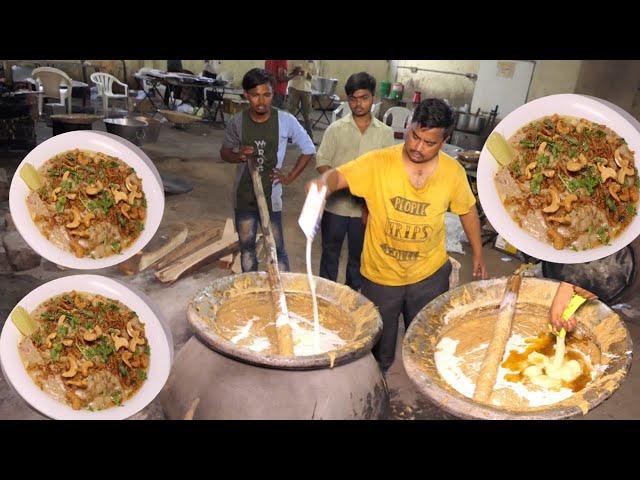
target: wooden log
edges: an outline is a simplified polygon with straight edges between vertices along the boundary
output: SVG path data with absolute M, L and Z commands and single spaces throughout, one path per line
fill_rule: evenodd
M 223 233 L 223 238 L 214 242 L 206 244 L 189 254 L 176 260 L 162 269 L 157 271 L 155 275 L 161 282 L 166 283 L 175 281 L 183 275 L 228 254 L 239 250 L 239 243 L 237 239 L 237 233 L 233 232 L 233 223 L 229 218 L 224 228 L 227 234 Z M 231 229 L 232 234 L 228 234 L 228 229 Z
M 184 243 L 188 234 L 188 227 L 183 223 L 171 223 L 160 228 L 150 242 L 142 250 L 132 257 L 118 265 L 119 270 L 127 275 L 134 275 L 144 270 L 161 259 Z
M 160 270 L 177 260 L 193 252 L 202 246 L 208 243 L 219 240 L 222 234 L 222 230 L 218 228 L 203 231 L 196 235 L 178 248 L 163 258 L 156 266 L 156 270 Z
M 480 402 L 488 403 L 491 397 L 501 362 L 504 355 L 505 348 L 511 334 L 512 324 L 516 309 L 517 300 L 522 278 L 522 274 L 517 274 L 511 276 L 507 283 L 504 295 L 498 311 L 498 317 L 494 329 L 492 337 L 486 352 L 476 384 L 473 399 Z
M 265 247 L 269 254 L 267 265 L 267 271 L 269 280 L 271 287 L 271 294 L 275 309 L 276 315 L 276 326 L 278 345 L 278 352 L 282 355 L 293 356 L 293 349 L 292 330 L 290 324 L 286 299 L 279 272 L 276 247 L 274 238 L 271 230 L 269 212 L 259 172 L 257 170 L 255 162 L 255 157 L 252 156 L 247 158 L 247 162 L 253 185 L 258 205 L 261 222 L 261 228 L 265 242 Z

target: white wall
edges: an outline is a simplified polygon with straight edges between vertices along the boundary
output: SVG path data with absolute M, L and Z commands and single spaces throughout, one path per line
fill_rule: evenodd
M 483 111 L 490 111 L 498 104 L 498 117 L 501 118 L 525 103 L 535 64 L 529 61 L 516 61 L 485 60 L 481 61 L 470 110 L 475 113 L 479 108 Z
M 537 60 L 529 92 L 528 101 L 554 94 L 574 93 L 578 77 L 581 67 L 582 61 L 578 60 Z
M 474 92 L 475 82 L 469 78 L 459 75 L 454 75 L 441 72 L 455 72 L 461 74 L 477 74 L 480 62 L 476 60 L 398 60 L 393 63 L 399 67 L 414 67 L 442 71 L 440 72 L 431 72 L 418 70 L 416 74 L 405 68 L 397 68 L 396 81 L 403 83 L 405 88 L 404 100 L 408 102 L 412 100 L 414 91 L 420 91 L 422 99 L 431 97 L 447 99 L 453 107 L 460 107 L 465 104 L 470 104 Z

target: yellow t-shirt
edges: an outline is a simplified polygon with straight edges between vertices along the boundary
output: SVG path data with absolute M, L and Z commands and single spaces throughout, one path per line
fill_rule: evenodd
M 454 159 L 440 150 L 437 167 L 424 187 L 418 190 L 411 185 L 402 160 L 403 143 L 367 153 L 337 168 L 346 179 L 351 193 L 366 200 L 369 212 L 361 261 L 361 274 L 375 283 L 390 286 L 401 286 L 416 283 L 430 276 L 443 266 L 447 259 L 445 240 L 445 212 L 448 210 L 458 215 L 467 214 L 475 202 L 464 168 Z

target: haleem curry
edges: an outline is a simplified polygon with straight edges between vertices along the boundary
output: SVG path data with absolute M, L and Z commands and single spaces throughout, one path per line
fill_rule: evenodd
M 138 391 L 147 378 L 151 352 L 145 333 L 145 327 L 135 312 L 120 302 L 100 295 L 83 292 L 72 291 L 51 298 L 40 304 L 30 315 L 24 310 L 14 313 L 13 319 L 25 335 L 18 345 L 18 350 L 26 371 L 39 388 L 52 397 L 76 410 L 83 409 L 95 411 L 121 405 Z
M 78 258 L 104 258 L 121 252 L 135 242 L 144 228 L 147 211 L 147 205 L 142 183 L 135 170 L 118 158 L 99 152 L 75 149 L 61 153 L 45 162 L 37 171 L 27 168 L 21 174 L 31 189 L 26 201 L 30 215 L 40 231 L 46 238 L 60 248 L 73 253 Z

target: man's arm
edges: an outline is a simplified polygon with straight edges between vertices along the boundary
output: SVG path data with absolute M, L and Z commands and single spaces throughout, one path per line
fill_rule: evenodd
M 271 174 L 272 181 L 281 183 L 287 185 L 294 181 L 304 169 L 316 152 L 313 142 L 307 133 L 294 116 L 288 113 L 284 113 L 279 119 L 283 124 L 284 131 L 287 136 L 291 135 L 292 143 L 299 147 L 302 153 L 298 158 L 296 164 L 292 170 L 287 174 L 282 173 L 280 169 L 274 168 Z
M 227 147 L 223 145 L 220 150 L 220 155 L 223 160 L 230 163 L 241 163 L 246 161 L 247 155 L 241 150 L 235 152 L 233 148 Z
M 330 126 L 326 130 L 321 143 L 317 151 L 316 158 L 316 169 L 318 173 L 322 174 L 334 167 L 334 159 L 336 147 L 335 128 Z
M 313 154 L 301 154 L 298 158 L 296 164 L 289 174 L 282 173 L 280 169 L 274 168 L 270 176 L 272 181 L 278 183 L 278 182 L 284 185 L 288 185 L 294 181 L 300 174 L 304 169 L 312 158 L 313 158 Z
M 231 163 L 241 163 L 246 161 L 246 155 L 248 152 L 248 147 L 246 150 L 241 147 L 241 138 L 236 123 L 235 118 L 232 118 L 228 123 L 226 128 L 222 146 L 220 150 L 220 157 L 225 161 Z
M 468 213 L 459 216 L 466 235 L 471 245 L 473 258 L 473 276 L 476 277 L 480 276 L 483 279 L 488 278 L 487 268 L 484 262 L 482 252 L 481 231 L 480 222 L 476 207 L 474 204 Z
M 319 191 L 324 185 L 327 189 L 327 196 L 331 195 L 333 192 L 349 187 L 346 179 L 337 169 L 331 169 L 326 171 L 319 177 L 309 182 L 305 186 L 305 190 L 307 194 L 312 184 L 316 184 Z

